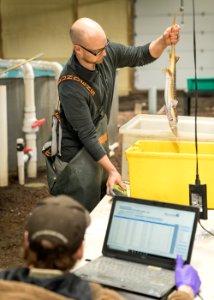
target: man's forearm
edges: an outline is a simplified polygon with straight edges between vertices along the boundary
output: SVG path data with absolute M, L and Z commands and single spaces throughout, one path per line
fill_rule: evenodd
M 166 48 L 167 46 L 164 41 L 163 37 L 162 36 L 158 38 L 150 43 L 149 50 L 152 57 L 156 58 L 160 57 L 163 52 Z
M 109 174 L 112 172 L 116 171 L 116 168 L 115 167 L 110 160 L 107 155 L 103 156 L 98 162 Z

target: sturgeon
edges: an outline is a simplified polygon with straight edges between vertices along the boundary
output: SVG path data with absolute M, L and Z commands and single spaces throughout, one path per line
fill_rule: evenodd
M 165 102 L 165 107 L 164 105 L 166 115 L 168 119 L 169 125 L 173 133 L 173 134 L 177 136 L 177 124 L 178 120 L 177 113 L 177 107 L 178 101 L 176 98 L 176 64 L 179 59 L 179 58 L 175 53 L 175 45 L 171 45 L 171 49 L 169 55 L 169 65 L 168 67 L 163 69 L 166 75 L 165 88 L 164 94 Z M 173 20 L 173 25 L 175 25 L 175 16 Z

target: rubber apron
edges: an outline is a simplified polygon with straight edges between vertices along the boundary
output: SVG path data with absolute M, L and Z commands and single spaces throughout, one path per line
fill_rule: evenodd
M 83 147 L 67 165 L 57 177 L 51 189 L 51 194 L 56 195 L 63 194 L 68 195 L 72 197 L 83 205 L 88 211 L 92 211 L 102 198 L 105 194 L 106 190 L 107 173 L 100 164 L 95 161 L 87 151 Z M 102 146 L 108 155 L 109 149 L 107 131 L 107 118 L 105 115 L 99 122 L 96 129 L 98 138 Z

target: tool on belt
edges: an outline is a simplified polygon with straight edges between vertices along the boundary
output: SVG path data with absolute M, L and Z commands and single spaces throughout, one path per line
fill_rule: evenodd
M 52 157 L 58 155 L 62 156 L 61 155 L 61 148 L 62 132 L 60 116 L 59 110 L 57 109 L 55 109 L 54 113 L 52 116 L 52 122 L 51 135 L 51 139 L 44 144 L 42 149 L 42 153 L 47 157 Z

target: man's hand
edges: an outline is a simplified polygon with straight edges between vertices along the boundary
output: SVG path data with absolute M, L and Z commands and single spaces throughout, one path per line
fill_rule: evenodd
M 168 46 L 176 44 L 179 40 L 180 32 L 180 25 L 176 24 L 169 27 L 167 28 L 161 36 L 151 42 L 149 48 L 151 56 L 155 58 L 158 58 Z
M 190 265 L 184 265 L 183 260 L 181 256 L 178 256 L 176 261 L 175 276 L 175 282 L 177 289 L 178 289 L 183 286 L 187 286 L 191 287 L 194 293 L 194 296 L 198 293 L 201 285 L 201 281 L 199 277 L 198 272 Z
M 117 170 L 115 168 L 115 170 L 110 172 L 109 175 L 106 185 L 107 187 L 106 193 L 109 195 L 111 194 L 111 190 L 113 190 L 114 186 L 117 185 L 121 187 L 124 191 L 126 190 L 126 186 L 122 180 L 121 176 Z
M 126 186 L 123 182 L 121 176 L 115 167 L 110 160 L 107 155 L 104 155 L 98 162 L 99 164 L 103 166 L 103 168 L 107 171 L 108 175 L 108 179 L 106 185 L 106 194 L 109 195 L 110 195 L 110 191 L 114 188 L 115 184 L 119 185 L 123 190 L 126 190 Z
M 175 44 L 179 41 L 180 33 L 180 25 L 176 24 L 172 26 L 167 28 L 164 32 L 163 35 L 163 42 L 164 42 L 166 46 L 174 45 Z

